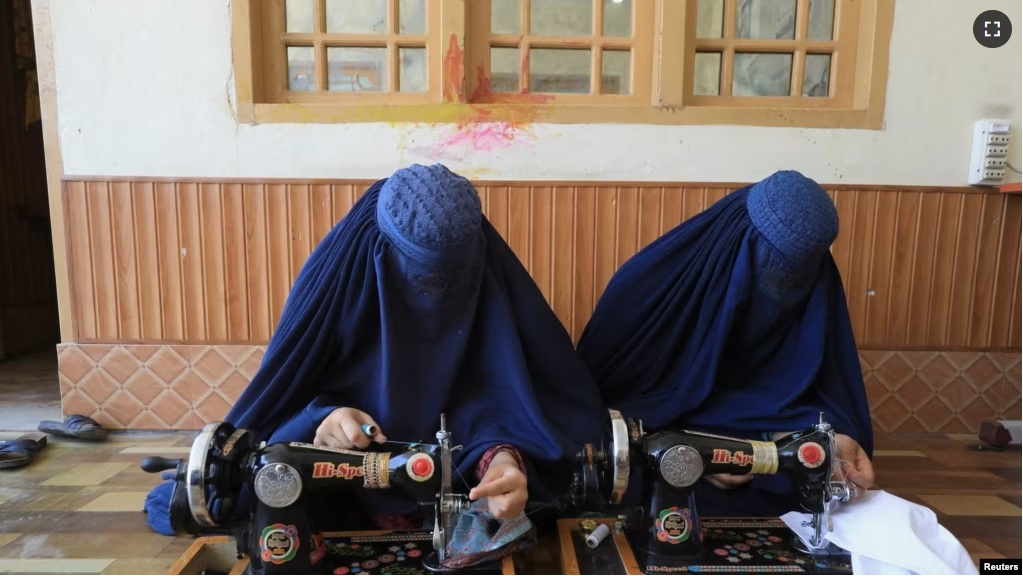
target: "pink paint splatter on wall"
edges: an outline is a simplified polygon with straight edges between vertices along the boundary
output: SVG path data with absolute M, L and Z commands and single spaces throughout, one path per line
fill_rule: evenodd
M 441 146 L 466 146 L 472 151 L 493 151 L 511 146 L 516 137 L 526 131 L 521 127 L 516 126 L 509 122 L 492 122 L 460 126 L 458 130 L 439 144 Z
M 432 133 L 427 136 L 429 144 L 417 145 L 413 143 L 406 146 L 406 151 L 418 156 L 438 161 L 464 161 L 479 153 L 490 153 L 515 146 L 530 145 L 536 138 L 527 127 L 507 122 L 492 122 L 468 123 L 452 126 L 433 126 L 429 128 Z

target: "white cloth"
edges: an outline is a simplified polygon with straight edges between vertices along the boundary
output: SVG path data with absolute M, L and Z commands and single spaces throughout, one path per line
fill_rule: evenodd
M 870 491 L 861 498 L 838 506 L 832 513 L 833 532 L 827 533 L 826 539 L 851 553 L 853 574 L 894 575 L 928 574 L 933 575 L 977 575 L 978 571 L 969 554 L 957 539 L 946 529 L 939 524 L 932 510 L 882 491 Z M 810 514 L 791 512 L 781 517 L 783 521 L 806 542 L 812 534 L 812 528 L 801 525 L 810 519 Z

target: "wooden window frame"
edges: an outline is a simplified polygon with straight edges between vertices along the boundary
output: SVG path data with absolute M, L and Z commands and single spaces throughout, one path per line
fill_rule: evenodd
M 520 89 L 529 85 L 528 50 L 535 48 L 576 49 L 581 48 L 591 50 L 590 94 L 548 93 L 531 95 L 545 106 L 556 108 L 586 106 L 641 108 L 651 106 L 653 85 L 655 40 L 653 27 L 656 2 L 641 0 L 635 4 L 633 21 L 634 31 L 632 38 L 602 36 L 603 1 L 594 2 L 592 35 L 587 37 L 518 35 L 499 35 L 490 33 L 491 21 L 491 0 L 478 0 L 468 12 L 469 20 L 466 29 L 468 49 L 465 54 L 466 69 L 474 72 L 465 79 L 472 104 L 498 104 L 514 100 L 522 94 L 506 93 L 491 93 L 487 88 L 487 79 L 492 77 L 490 66 L 490 47 L 517 47 L 520 51 L 521 67 L 519 71 Z M 602 52 L 605 48 L 631 51 L 629 75 L 631 89 L 628 94 L 601 94 L 602 78 Z M 529 4 L 520 0 L 520 28 L 528 31 L 530 21 Z
M 397 32 L 399 26 L 397 8 L 398 0 L 388 0 L 387 32 L 380 34 L 331 34 L 326 32 L 325 2 L 319 2 L 314 13 L 314 33 L 286 33 L 283 19 L 273 17 L 276 10 L 283 13 L 286 0 L 258 0 L 259 12 L 253 25 L 260 25 L 261 38 L 278 38 L 277 42 L 268 40 L 252 48 L 260 50 L 259 56 L 264 68 L 264 78 L 282 78 L 287 76 L 286 47 L 312 47 L 315 54 L 314 70 L 316 87 L 321 88 L 329 83 L 328 73 L 327 50 L 334 47 L 383 48 L 388 49 L 388 61 L 386 85 L 393 89 L 399 82 L 398 49 L 406 47 L 425 47 L 429 63 L 432 54 L 441 54 L 440 35 L 402 35 Z M 264 88 L 267 101 L 288 104 L 334 104 L 342 97 L 349 106 L 429 104 L 440 100 L 442 74 L 439 66 L 427 66 L 427 90 L 420 92 L 372 91 L 358 92 L 290 91 L 281 83 L 267 82 Z M 436 29 L 440 24 L 439 1 L 425 0 L 427 30 Z
M 832 98 L 756 98 L 692 95 L 694 57 L 698 47 L 728 49 L 736 44 L 761 49 L 765 42 L 695 39 L 696 0 L 634 0 L 637 15 L 649 10 L 649 17 L 635 18 L 631 74 L 632 95 L 490 94 L 483 84 L 487 75 L 491 40 L 506 45 L 510 39 L 489 37 L 489 0 L 426 0 L 435 6 L 427 11 L 428 92 L 411 93 L 298 94 L 271 88 L 271 77 L 280 77 L 273 67 L 284 64 L 280 41 L 263 42 L 268 34 L 280 34 L 268 20 L 266 4 L 284 0 L 235 0 L 232 4 L 232 42 L 237 118 L 242 123 L 305 123 L 396 122 L 430 123 L 492 121 L 580 124 L 622 123 L 664 125 L 705 125 L 714 124 L 816 128 L 881 129 L 883 125 L 891 32 L 894 18 L 894 0 L 857 0 L 858 12 L 854 20 L 846 15 L 836 22 L 835 61 L 832 65 L 832 81 L 837 83 Z M 338 39 L 290 37 L 322 49 Z M 797 36 L 791 47 L 813 52 L 813 45 Z M 614 46 L 620 41 L 595 35 L 591 44 Z M 802 62 L 793 62 L 793 82 L 802 82 Z M 593 84 L 600 83 L 599 58 L 594 58 Z M 372 39 L 380 44 L 399 40 L 383 34 Z M 854 72 L 849 74 L 848 61 L 855 62 Z M 725 27 L 735 27 L 726 14 Z M 796 28 L 805 30 L 805 22 L 799 21 Z M 559 39 L 544 39 L 545 46 Z M 649 57 L 650 66 L 641 65 Z

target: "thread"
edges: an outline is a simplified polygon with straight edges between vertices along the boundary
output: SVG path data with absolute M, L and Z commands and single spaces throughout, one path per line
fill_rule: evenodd
M 750 474 L 777 474 L 779 462 L 777 446 L 772 442 L 750 441 L 753 451 L 753 460 Z
M 596 548 L 610 533 L 609 527 L 605 524 L 601 523 L 587 536 L 585 541 L 587 546 L 591 549 Z

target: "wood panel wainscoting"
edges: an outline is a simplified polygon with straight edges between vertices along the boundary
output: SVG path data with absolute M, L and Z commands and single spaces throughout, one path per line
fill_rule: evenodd
M 58 346 L 64 413 L 90 414 L 112 428 L 194 428 L 223 416 L 253 376 L 293 281 L 310 251 L 370 185 L 369 181 L 233 181 L 75 178 L 64 181 L 63 199 L 73 318 L 73 341 Z M 843 277 L 875 424 L 882 431 L 974 433 L 985 418 L 1020 418 L 1021 320 L 1021 196 L 972 189 L 827 186 L 840 214 L 841 231 L 832 249 Z M 666 231 L 699 212 L 742 184 L 479 182 L 485 214 L 518 255 L 573 338 L 578 338 L 611 275 L 625 260 Z

